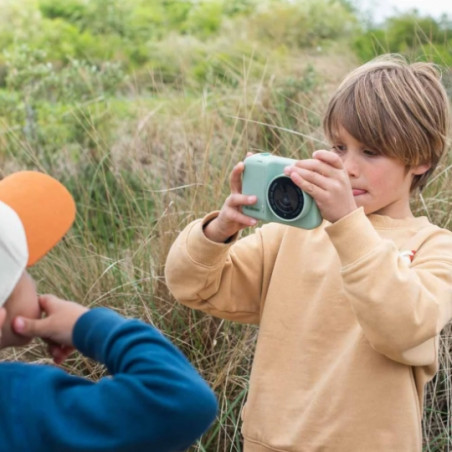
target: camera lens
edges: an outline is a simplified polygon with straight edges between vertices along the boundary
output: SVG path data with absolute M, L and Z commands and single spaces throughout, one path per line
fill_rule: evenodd
M 274 214 L 279 217 L 286 220 L 293 220 L 299 216 L 303 209 L 304 203 L 303 191 L 293 183 L 291 179 L 285 176 L 281 176 L 274 179 L 271 183 L 268 189 L 268 198 L 269 204 Z

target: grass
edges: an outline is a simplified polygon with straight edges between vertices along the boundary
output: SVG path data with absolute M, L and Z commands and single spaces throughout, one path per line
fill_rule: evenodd
M 158 84 L 153 85 L 160 102 L 142 98 L 131 82 L 127 110 L 118 121 L 114 114 L 119 102 L 105 102 L 99 111 L 74 110 L 68 114 L 88 139 L 78 148 L 63 147 L 49 159 L 43 158 L 42 148 L 6 125 L 4 133 L 13 138 L 17 153 L 4 158 L 3 173 L 27 166 L 50 171 L 67 185 L 76 198 L 78 213 L 75 225 L 66 238 L 44 260 L 31 270 L 41 292 L 48 292 L 79 301 L 88 306 L 110 306 L 127 316 L 138 317 L 158 327 L 180 347 L 217 392 L 221 411 L 213 426 L 191 450 L 200 452 L 241 451 L 240 412 L 246 398 L 249 375 L 258 328 L 215 319 L 177 304 L 166 288 L 163 273 L 166 255 L 178 232 L 190 221 L 220 206 L 228 192 L 228 175 L 234 164 L 245 156 L 247 151 L 270 150 L 289 156 L 306 156 L 323 144 L 320 120 L 326 99 L 344 73 L 356 65 L 354 57 L 344 52 L 323 54 L 313 50 L 256 61 L 252 58 L 229 61 L 227 70 L 234 82 L 226 86 L 214 80 L 199 93 L 181 88 L 178 95 L 167 92 Z M 440 370 L 427 389 L 423 428 L 426 451 L 445 451 L 450 449 L 452 440 L 450 413 L 452 409 L 451 366 L 452 360 L 452 334 L 450 324 L 441 335 Z M 413 201 L 414 211 L 447 228 L 452 227 L 451 161 L 444 161 L 422 198 Z M 70 372 L 95 379 L 104 375 L 103 367 L 75 353 L 63 366 Z M 38 342 L 23 350 L 2 351 L 2 358 L 47 362 L 43 345 Z M 147 83 L 154 84 L 156 74 L 149 73 Z

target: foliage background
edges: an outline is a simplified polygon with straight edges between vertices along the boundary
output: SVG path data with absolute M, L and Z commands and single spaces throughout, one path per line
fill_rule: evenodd
M 78 214 L 74 227 L 61 244 L 32 271 L 41 292 L 49 292 L 93 306 L 108 305 L 128 316 L 140 317 L 161 329 L 184 351 L 217 392 L 221 411 L 213 427 L 193 446 L 192 451 L 241 451 L 240 412 L 244 402 L 257 329 L 212 318 L 177 305 L 165 287 L 163 270 L 166 254 L 177 233 L 191 220 L 219 207 L 228 193 L 228 175 L 233 165 L 251 151 L 270 150 L 285 156 L 303 158 L 325 144 L 320 125 L 327 98 L 345 72 L 380 53 L 399 52 L 413 60 L 430 59 L 443 66 L 443 82 L 452 96 L 452 21 L 447 17 L 436 20 L 413 11 L 374 25 L 371 17 L 365 17 L 347 0 L 152 0 L 0 0 L 0 176 L 25 168 L 48 172 L 66 184 L 76 199 Z M 425 451 L 451 450 L 451 378 L 452 344 L 450 325 L 441 335 L 440 372 L 428 387 L 424 417 Z M 449 229 L 452 225 L 450 154 L 422 196 L 413 200 L 414 211 Z M 76 354 L 64 365 L 68 371 L 96 379 L 104 374 L 102 367 Z M 41 344 L 37 343 L 27 349 L 3 351 L 3 358 L 48 362 Z

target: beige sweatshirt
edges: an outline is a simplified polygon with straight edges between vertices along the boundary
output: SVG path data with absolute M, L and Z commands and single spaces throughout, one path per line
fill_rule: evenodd
M 303 452 L 329 451 L 333 452 L 413 452 L 421 450 L 421 425 L 424 386 L 437 370 L 437 335 L 452 316 L 452 232 L 431 225 L 425 217 L 402 220 L 376 215 L 365 216 L 361 208 L 333 224 L 326 222 L 316 229 L 310 231 L 269 223 L 250 235 L 227 244 L 214 243 L 205 237 L 201 227 L 217 213 L 189 224 L 176 240 L 169 253 L 166 265 L 166 278 L 169 289 L 181 303 L 223 318 L 260 325 L 247 402 L 242 415 L 243 420 L 244 450 L 248 452 L 280 451 Z M 415 254 L 411 263 L 408 254 L 413 250 Z

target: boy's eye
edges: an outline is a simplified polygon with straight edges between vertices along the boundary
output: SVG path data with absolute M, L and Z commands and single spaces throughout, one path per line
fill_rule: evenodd
M 363 151 L 365 155 L 370 156 L 377 156 L 380 154 L 378 153 L 380 152 L 369 149 L 364 149 Z
M 333 152 L 337 152 L 338 153 L 342 152 L 346 150 L 346 147 L 343 145 L 333 145 L 331 149 Z

